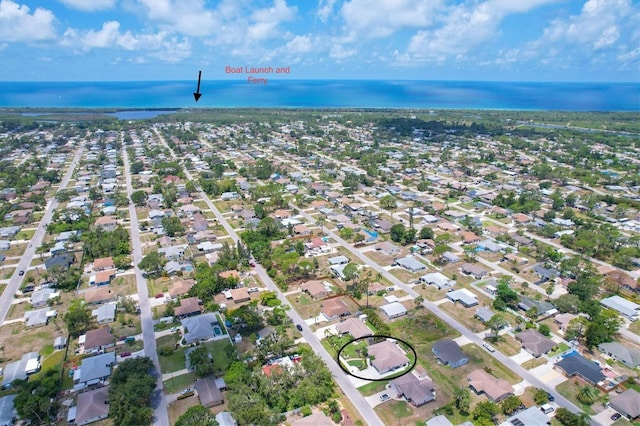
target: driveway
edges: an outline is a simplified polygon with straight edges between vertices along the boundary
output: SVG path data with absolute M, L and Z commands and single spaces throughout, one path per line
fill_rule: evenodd
M 521 349 L 521 351 L 517 354 L 510 357 L 514 362 L 516 362 L 521 365 L 525 362 L 534 358 L 530 353 L 523 349 Z
M 532 375 L 548 385 L 549 387 L 554 388 L 568 379 L 560 373 L 553 369 L 553 365 L 548 363 L 530 370 L 529 370 Z
M 384 403 L 384 402 L 380 400 L 381 395 L 386 394 L 387 394 L 391 397 L 388 401 L 395 400 L 393 399 L 401 400 L 397 398 L 393 398 L 393 391 L 392 393 L 388 387 L 384 390 L 370 396 L 365 397 L 365 400 L 373 407 Z
M 592 421 L 596 421 L 598 425 L 605 426 L 611 425 L 615 421 L 611 420 L 611 416 L 618 412 L 617 411 L 610 407 L 606 407 L 606 409 L 600 413 L 596 415 L 592 416 Z

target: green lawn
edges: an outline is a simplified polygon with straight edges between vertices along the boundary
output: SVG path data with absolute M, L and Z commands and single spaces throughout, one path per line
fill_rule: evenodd
M 549 358 L 550 358 L 554 357 L 567 350 L 571 347 L 562 341 L 556 348 L 548 354 Z
M 37 379 L 41 376 L 47 371 L 51 369 L 55 369 L 59 371 L 62 365 L 64 358 L 64 351 L 57 351 L 48 356 L 49 357 L 44 358 L 41 364 L 41 370 L 37 373 L 32 376 L 33 379 Z
M 373 381 L 369 383 L 358 388 L 361 394 L 365 396 L 369 396 L 384 390 L 386 385 L 390 381 L 387 380 L 383 381 Z
M 368 346 L 364 340 L 361 340 L 356 343 L 351 343 L 346 346 L 341 354 L 345 359 L 356 358 L 363 358 L 362 351 Z
M 413 411 L 405 401 L 397 401 L 393 400 L 377 406 L 375 410 L 380 416 L 384 423 L 389 425 L 394 424 L 400 424 L 399 419 L 413 415 Z
M 362 370 L 366 369 L 367 365 L 365 361 L 363 360 L 351 360 L 347 362 L 350 366 L 354 366 L 358 368 L 358 369 L 362 371 Z
M 213 357 L 213 363 L 215 371 L 217 375 L 221 375 L 225 373 L 233 361 L 234 359 L 229 356 L 233 355 L 235 349 L 231 343 L 227 340 L 221 340 L 208 343 L 206 345 Z
M 595 412 L 591 405 L 588 405 L 580 403 L 577 398 L 577 395 L 581 387 L 586 386 L 577 381 L 578 380 L 572 379 L 574 380 L 568 380 L 558 385 L 556 389 L 559 393 L 571 401 L 586 412 L 591 415 L 595 414 Z M 599 390 L 594 388 L 598 396 L 594 405 L 599 401 L 597 400 L 601 398 L 606 395 Z
M 186 368 L 186 363 L 183 349 L 181 348 L 175 349 L 175 345 L 178 341 L 180 337 L 178 333 L 174 333 L 169 335 L 163 336 L 156 340 L 158 353 L 159 362 L 161 367 L 161 373 L 168 373 L 177 371 Z M 165 349 L 172 352 L 164 355 L 163 354 Z
M 640 321 L 635 321 L 631 323 L 628 329 L 635 334 L 640 336 Z
M 163 382 L 164 388 L 166 393 L 170 394 L 178 392 L 185 388 L 189 387 L 194 384 L 195 378 L 195 373 L 189 373 L 187 374 L 179 375 Z

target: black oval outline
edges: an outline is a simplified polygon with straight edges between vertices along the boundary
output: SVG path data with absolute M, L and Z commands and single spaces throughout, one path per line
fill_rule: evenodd
M 392 336 L 384 335 L 369 335 L 354 339 L 353 339 L 343 345 L 339 350 L 336 356 L 336 360 L 341 369 L 346 373 L 352 376 L 362 380 L 372 381 L 374 382 L 379 381 L 383 381 L 392 380 L 403 376 L 407 374 L 413 370 L 417 364 L 417 353 L 413 346 L 404 340 Z M 391 339 L 401 342 L 411 349 L 414 355 L 414 361 L 412 365 L 406 371 L 399 375 L 394 376 L 390 376 L 383 378 L 379 379 L 375 379 L 364 377 L 358 376 L 352 373 L 346 369 L 340 361 L 339 357 L 344 348 L 348 345 L 356 341 L 365 339 L 374 338 L 379 337 Z

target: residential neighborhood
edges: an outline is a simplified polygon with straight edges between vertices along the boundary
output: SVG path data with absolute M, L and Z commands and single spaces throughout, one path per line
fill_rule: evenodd
M 640 424 L 640 154 L 637 133 L 623 134 L 541 126 L 553 114 L 445 111 L 397 112 L 319 111 L 263 111 L 251 119 L 241 114 L 184 113 L 143 120 L 17 122 L 0 118 L 0 273 L 0 367 L 2 374 L 0 424 L 182 425 L 213 418 L 221 425 L 598 425 Z M 585 115 L 615 128 L 619 118 Z

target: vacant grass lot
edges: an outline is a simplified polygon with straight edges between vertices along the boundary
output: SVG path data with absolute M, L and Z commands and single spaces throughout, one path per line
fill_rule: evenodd
M 195 373 L 188 373 L 171 378 L 163 382 L 165 393 L 172 394 L 180 391 L 188 387 L 192 386 L 195 380 Z M 194 398 L 197 402 L 197 397 L 193 396 L 185 399 Z
M 157 339 L 156 340 L 159 361 L 161 368 L 163 374 L 177 371 L 186 368 L 186 363 L 183 348 L 175 349 L 175 345 L 179 341 L 180 337 L 179 333 L 174 333 L 174 334 L 163 336 Z
M 477 307 L 466 308 L 461 304 L 453 304 L 450 300 L 439 305 L 439 308 L 447 313 L 461 323 L 467 328 L 475 333 L 485 330 L 487 328 L 479 320 L 475 318 L 475 311 Z
M 556 386 L 556 390 L 562 395 L 571 401 L 587 413 L 591 415 L 595 414 L 594 405 L 587 405 L 583 404 L 578 401 L 577 396 L 584 384 L 580 382 L 576 379 L 570 379 Z M 596 400 L 596 404 L 606 394 L 595 388 L 594 389 L 598 396 Z

